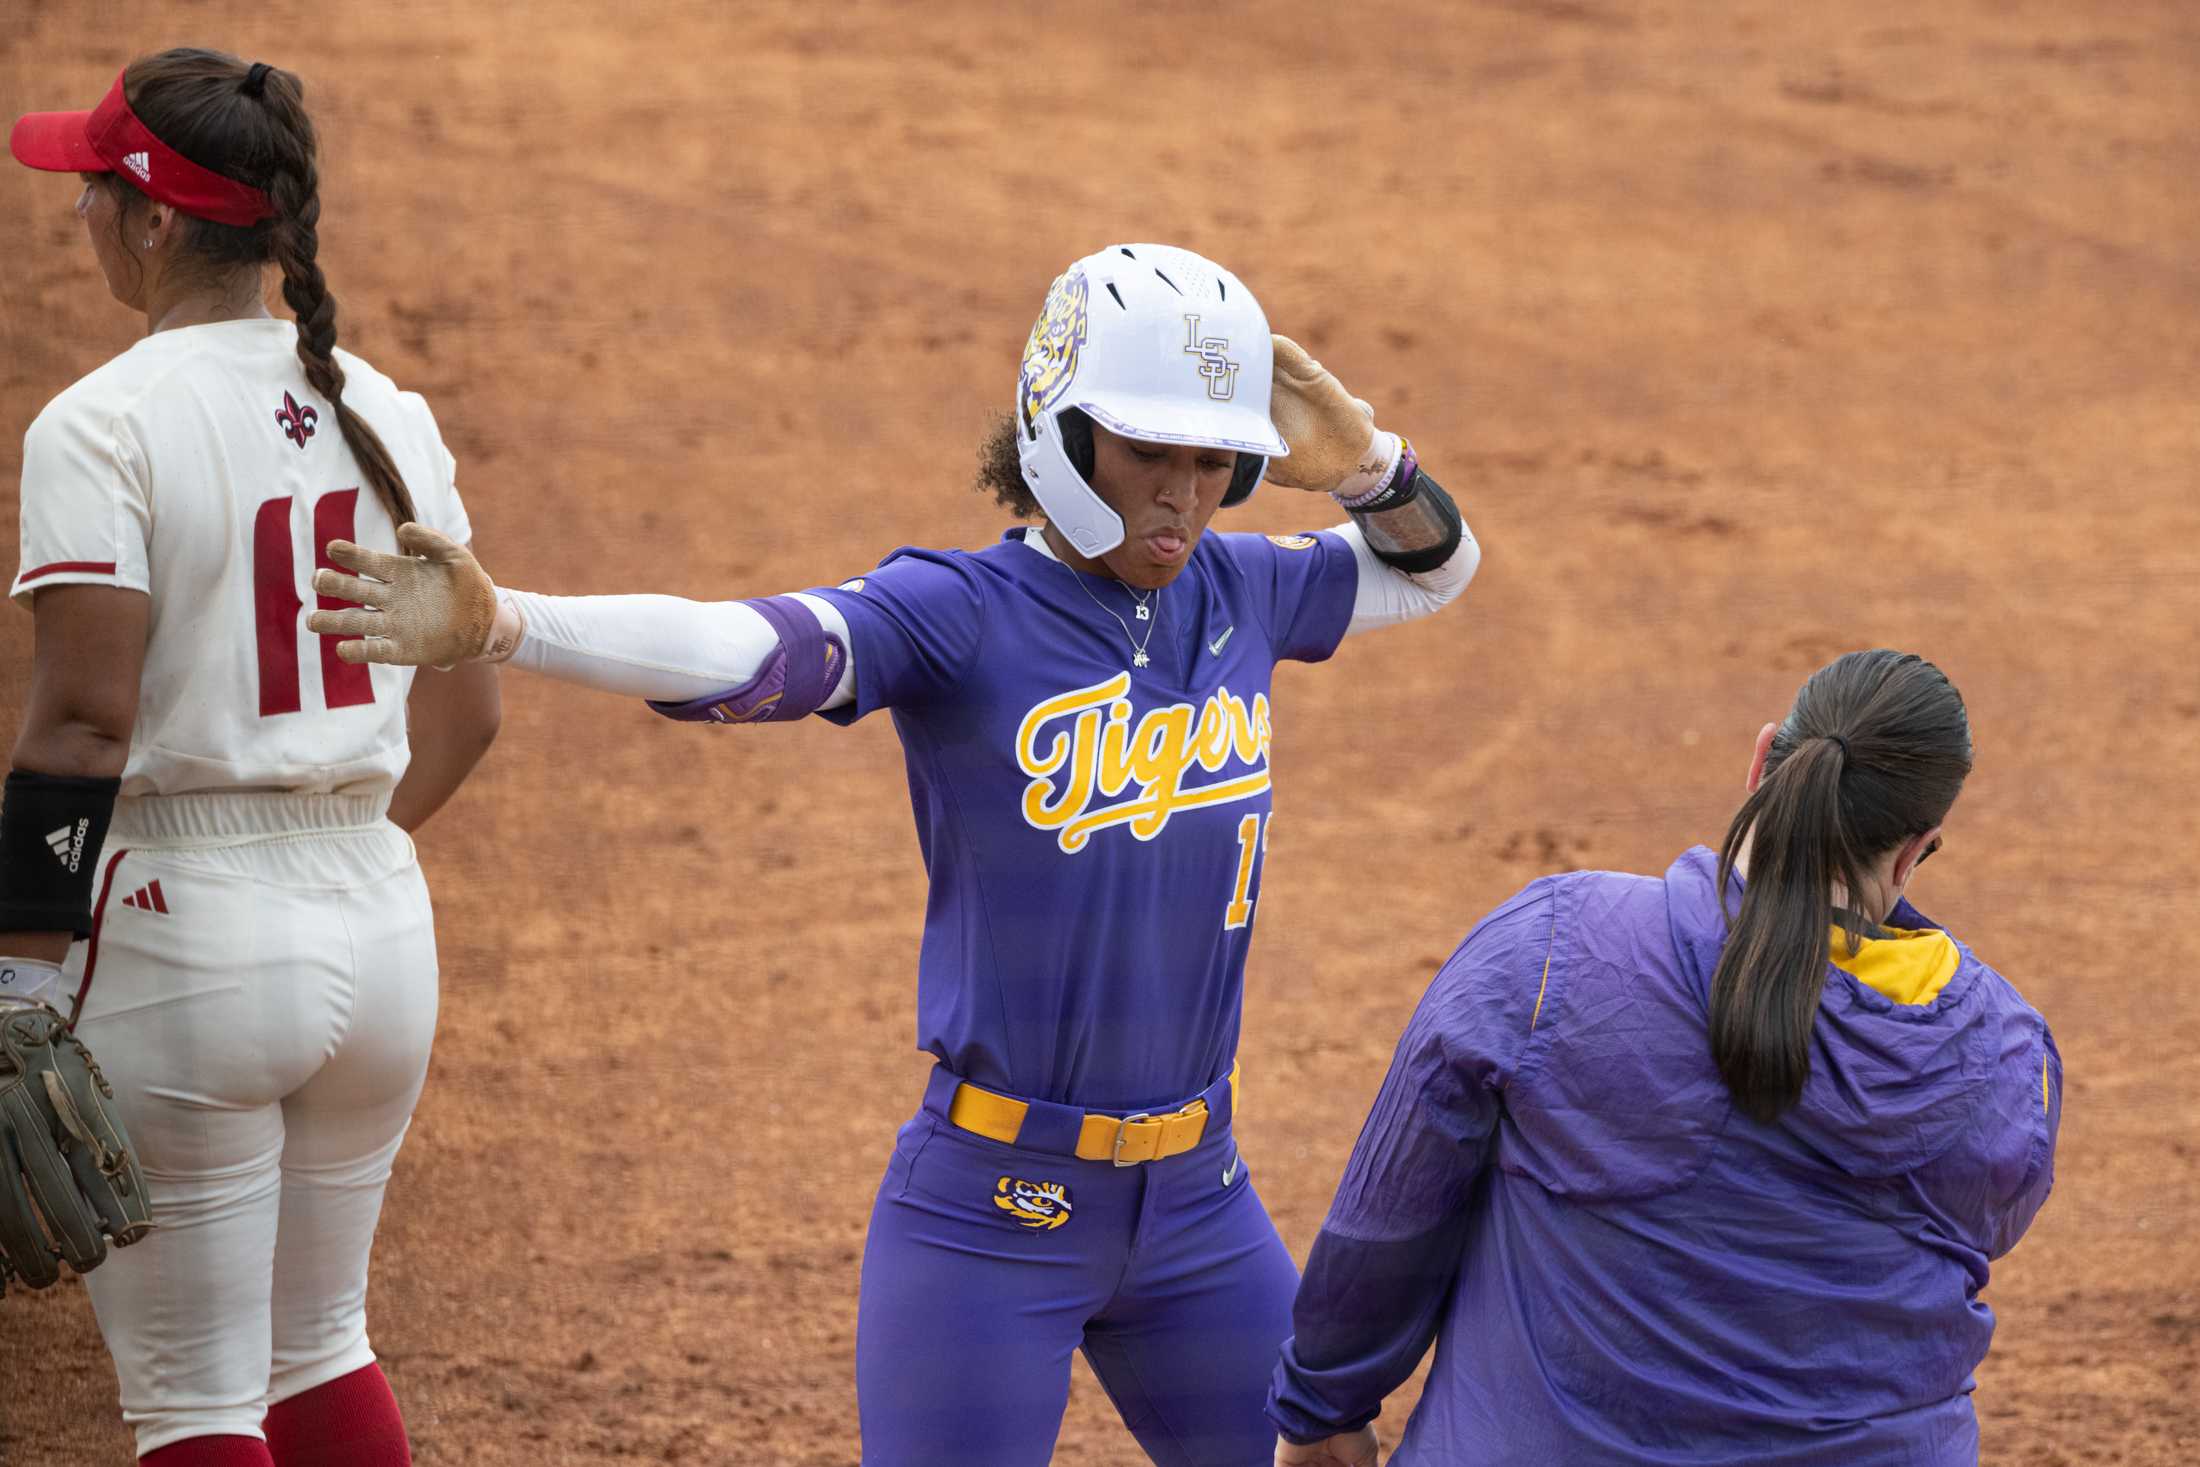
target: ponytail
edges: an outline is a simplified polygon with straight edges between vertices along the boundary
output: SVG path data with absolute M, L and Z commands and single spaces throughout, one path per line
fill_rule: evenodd
M 1831 894 L 1836 885 L 1850 894 L 1864 890 L 1862 864 L 1843 829 L 1840 784 L 1845 757 L 1836 740 L 1822 736 L 1804 743 L 1761 782 L 1731 822 L 1720 853 L 1717 888 L 1724 894 L 1744 842 L 1750 843 L 1750 870 L 1739 913 L 1733 919 L 1711 988 L 1710 1030 L 1714 1058 L 1736 1104 L 1756 1119 L 1769 1122 L 1799 1099 L 1807 1073 L 1810 1034 L 1826 978 L 1828 935 L 1837 915 Z
M 1879 857 L 1944 819 L 1971 767 L 1971 739 L 1961 697 L 1935 666 L 1913 655 L 1881 650 L 1848 654 L 1814 673 L 1771 743 L 1761 781 L 1733 818 L 1720 850 L 1717 878 L 1722 907 L 1744 845 L 1748 847 L 1748 871 L 1739 912 L 1728 914 L 1729 930 L 1710 993 L 1710 1038 L 1715 1063 L 1737 1106 L 1759 1121 L 1772 1122 L 1800 1099 L 1808 1073 L 1811 1033 L 1827 977 L 1829 932 L 1839 925 L 1853 951 L 1879 915 L 1860 911 Z
M 312 388 L 332 405 L 343 437 L 394 523 L 402 524 L 417 518 L 411 495 L 396 464 L 374 428 L 342 400 L 345 374 L 333 354 L 337 338 L 337 303 L 317 262 L 319 208 L 316 136 L 302 102 L 302 84 L 290 72 L 272 70 L 264 74 L 264 103 L 297 144 L 272 173 L 268 193 L 277 210 L 270 239 L 271 255 L 283 274 L 282 294 L 297 319 L 297 354 Z

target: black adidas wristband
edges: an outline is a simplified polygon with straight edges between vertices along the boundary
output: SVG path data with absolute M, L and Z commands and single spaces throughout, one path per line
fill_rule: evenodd
M 118 777 L 92 778 L 14 770 L 8 774 L 0 800 L 0 932 L 67 931 L 82 938 L 91 934 L 92 890 L 98 853 L 104 844 L 121 782 Z

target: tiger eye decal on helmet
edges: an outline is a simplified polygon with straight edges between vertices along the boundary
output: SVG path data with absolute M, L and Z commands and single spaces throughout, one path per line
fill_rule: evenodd
M 1019 406 L 1024 432 L 1032 434 L 1041 415 L 1055 408 L 1076 374 L 1079 354 L 1087 339 L 1089 285 L 1082 269 L 1074 269 L 1055 279 L 1025 347 L 1020 378 Z

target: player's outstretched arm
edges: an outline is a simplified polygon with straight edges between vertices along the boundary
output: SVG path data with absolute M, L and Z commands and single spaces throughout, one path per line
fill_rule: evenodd
M 1479 564 L 1480 549 L 1449 495 L 1421 468 L 1408 440 L 1376 427 L 1372 406 L 1352 396 L 1337 378 L 1287 336 L 1275 337 L 1271 415 L 1290 448 L 1288 456 L 1270 461 L 1268 478 L 1281 486 L 1334 496 L 1352 519 L 1338 534 L 1353 546 L 1362 570 L 1349 630 L 1354 632 L 1413 619 L 1439 610 L 1464 590 Z
M 847 703 L 855 696 L 848 628 L 839 611 L 821 597 L 800 593 L 745 602 L 701 602 L 661 595 L 557 597 L 497 587 L 467 549 L 422 526 L 406 525 L 398 533 L 405 555 L 386 555 L 342 541 L 329 542 L 330 560 L 359 574 L 322 569 L 314 581 L 319 594 L 356 603 L 352 608 L 316 611 L 307 620 L 311 631 L 339 639 L 338 654 L 346 660 L 447 667 L 471 661 L 503 662 L 580 686 L 650 700 L 672 717 L 723 722 L 784 721 Z

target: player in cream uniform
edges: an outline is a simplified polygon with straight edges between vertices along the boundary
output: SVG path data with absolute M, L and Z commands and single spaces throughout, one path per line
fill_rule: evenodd
M 27 609 L 39 590 L 72 583 L 121 587 L 152 598 L 139 709 L 121 794 L 126 798 L 245 788 L 386 798 L 408 765 L 405 702 L 413 670 L 342 663 L 302 630 L 317 542 L 365 537 L 394 546 L 394 528 L 347 447 L 304 388 L 290 321 L 266 318 L 211 323 L 152 334 L 55 397 L 25 435 L 21 564 L 11 595 Z M 377 428 L 426 521 L 461 541 L 471 536 L 452 465 L 426 402 L 340 350 L 345 403 Z
M 111 1080 L 146 1177 L 156 1230 L 87 1277 L 142 1460 L 163 1467 L 319 1462 L 388 1467 L 410 1460 L 402 1421 L 366 1339 L 364 1305 L 369 1251 L 391 1167 L 423 1085 L 437 1010 L 437 963 L 429 898 L 408 834 L 455 790 L 496 731 L 494 675 L 346 665 L 304 628 L 319 545 L 336 535 L 394 547 L 398 516 L 471 538 L 449 455 L 425 402 L 334 345 L 334 311 L 315 261 L 313 137 L 295 77 L 214 53 L 172 50 L 133 64 L 96 112 L 23 118 L 10 145 L 26 164 L 89 174 L 78 207 L 113 294 L 147 314 L 148 336 L 53 399 L 26 434 L 17 601 L 36 614 L 37 659 L 3 815 L 0 949 L 24 990 L 70 1013 Z M 261 306 L 261 264 L 277 263 L 296 325 Z

